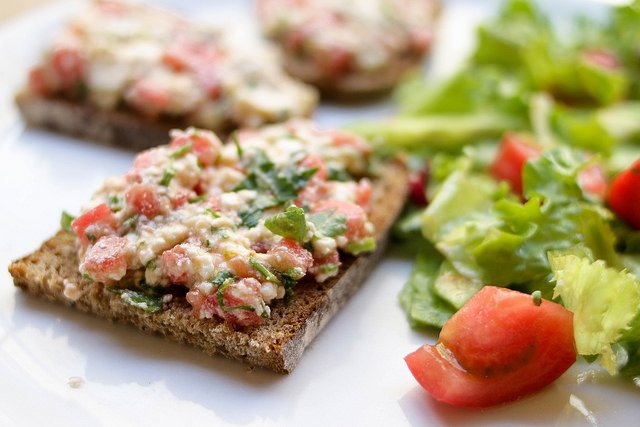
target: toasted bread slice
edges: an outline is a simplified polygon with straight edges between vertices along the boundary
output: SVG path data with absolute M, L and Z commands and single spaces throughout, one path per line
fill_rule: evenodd
M 117 146 L 137 151 L 169 142 L 169 129 L 186 127 L 186 123 L 155 120 L 147 119 L 140 115 L 123 111 L 102 110 L 87 103 L 76 102 L 60 97 L 46 97 L 40 96 L 28 90 L 23 90 L 16 95 L 15 101 L 22 116 L 29 126 L 51 130 L 80 138 Z M 215 129 L 220 133 L 224 133 L 225 129 Z
M 280 373 L 289 373 L 294 369 L 306 347 L 364 281 L 379 260 L 385 248 L 389 230 L 402 208 L 407 190 L 407 172 L 400 163 L 390 163 L 375 184 L 370 220 L 376 227 L 377 250 L 367 255 L 345 257 L 339 275 L 323 283 L 305 281 L 296 285 L 294 299 L 290 304 L 280 303 L 273 306 L 271 318 L 261 326 L 236 329 L 229 324 L 216 319 L 199 319 L 192 315 L 192 309 L 184 297 L 173 298 L 166 309 L 155 313 L 149 313 L 127 304 L 117 295 L 106 290 L 104 285 L 87 281 L 79 274 L 75 235 L 61 230 L 32 254 L 11 263 L 9 270 L 16 286 L 31 294 L 68 305 L 111 320 L 131 324 L 146 332 L 159 333 L 172 340 L 191 344 L 202 349 L 209 354 L 219 354 Z

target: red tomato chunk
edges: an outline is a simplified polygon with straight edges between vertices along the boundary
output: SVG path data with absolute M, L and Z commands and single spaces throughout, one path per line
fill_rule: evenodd
M 620 173 L 614 180 L 609 191 L 607 201 L 612 210 L 622 219 L 627 222 L 635 228 L 640 230 L 640 158 L 633 163 L 631 167 Z
M 101 237 L 95 244 L 89 248 L 85 257 L 80 266 L 80 271 L 87 274 L 94 280 L 104 283 L 120 280 L 126 274 L 127 268 L 126 253 L 127 239 L 113 235 Z
M 560 377 L 576 360 L 576 352 L 573 337 L 573 314 L 558 304 L 545 300 L 537 307 L 530 295 L 503 288 L 486 286 L 477 294 L 444 325 L 436 346 L 425 345 L 405 357 L 408 367 L 420 385 L 436 399 L 442 402 L 461 407 L 487 407 L 512 401 L 540 390 Z
M 72 222 L 71 226 L 74 231 L 80 238 L 84 245 L 88 244 L 90 240 L 94 241 L 103 236 L 114 233 L 117 226 L 116 218 L 110 208 L 105 204 L 101 204 L 81 215 Z

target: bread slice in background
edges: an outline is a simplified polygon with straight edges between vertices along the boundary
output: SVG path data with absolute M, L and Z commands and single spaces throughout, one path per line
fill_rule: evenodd
M 33 253 L 10 264 L 9 269 L 16 286 L 31 294 L 118 322 L 130 324 L 146 332 L 160 334 L 171 340 L 191 344 L 212 355 L 217 353 L 253 366 L 267 368 L 279 373 L 290 373 L 296 366 L 304 350 L 321 330 L 363 283 L 379 261 L 385 249 L 390 228 L 402 209 L 407 191 L 407 173 L 403 165 L 393 162 L 385 167 L 379 179 L 375 182 L 370 219 L 376 228 L 377 247 L 375 252 L 354 257 L 345 254 L 339 275 L 321 283 L 304 280 L 296 285 L 293 301 L 289 305 L 280 302 L 272 306 L 271 317 L 261 326 L 236 329 L 228 323 L 215 319 L 199 319 L 192 315 L 192 309 L 184 297 L 177 297 L 168 303 L 167 308 L 155 313 L 149 313 L 125 303 L 120 296 L 109 291 L 102 284 L 86 281 L 78 271 L 76 237 L 73 233 L 60 231 Z

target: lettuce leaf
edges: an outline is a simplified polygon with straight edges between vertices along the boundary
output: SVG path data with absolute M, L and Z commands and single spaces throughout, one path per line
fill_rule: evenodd
M 621 261 L 615 251 L 615 236 L 609 224 L 611 214 L 596 202 L 587 198 L 577 183 L 577 173 L 589 163 L 568 148 L 556 148 L 545 152 L 540 158 L 529 162 L 524 170 L 524 183 L 525 193 L 529 199 L 526 203 L 505 196 L 503 187 L 494 182 L 490 178 L 463 170 L 454 172 L 445 180 L 422 217 L 422 232 L 453 266 L 455 270 L 472 281 L 502 286 L 525 285 L 548 290 L 548 278 L 551 272 L 546 252 L 578 247 L 614 266 L 621 266 Z
M 640 283 L 635 275 L 610 268 L 601 260 L 594 261 L 571 254 L 553 252 L 549 254 L 549 259 L 556 283 L 553 297 L 560 297 L 565 307 L 574 313 L 574 334 L 578 353 L 584 355 L 599 355 L 599 362 L 612 374 L 616 374 L 622 366 L 628 363 L 628 357 L 620 357 L 621 347 L 614 344 L 623 341 L 640 342 Z

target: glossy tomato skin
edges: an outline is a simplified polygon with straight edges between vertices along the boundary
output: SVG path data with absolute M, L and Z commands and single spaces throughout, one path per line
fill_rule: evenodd
M 95 240 L 104 235 L 108 235 L 115 231 L 117 224 L 116 219 L 113 213 L 106 204 L 103 203 L 97 206 L 81 215 L 72 222 L 71 226 L 74 231 L 80 238 L 83 244 L 87 245 L 90 240 Z M 89 234 L 88 229 L 92 231 Z
M 613 181 L 609 190 L 607 201 L 609 206 L 619 217 L 627 222 L 635 228 L 640 230 L 640 159 L 638 159 L 630 167 L 619 174 Z
M 477 294 L 444 325 L 438 342 L 435 346 L 425 345 L 404 358 L 415 379 L 436 399 L 452 405 L 464 407 L 488 407 L 512 401 L 537 391 L 551 383 L 564 373 L 577 359 L 573 335 L 573 314 L 560 305 L 549 301 L 544 301 L 537 307 L 530 295 L 503 288 L 486 286 Z
M 490 172 L 494 178 L 500 181 L 506 181 L 510 186 L 513 192 L 517 194 L 522 194 L 523 188 L 522 172 L 527 161 L 539 157 L 542 152 L 542 148 L 525 136 L 513 133 L 506 133 L 502 139 L 500 147 L 496 157 L 490 168 Z

